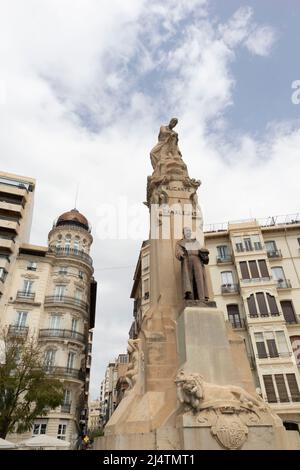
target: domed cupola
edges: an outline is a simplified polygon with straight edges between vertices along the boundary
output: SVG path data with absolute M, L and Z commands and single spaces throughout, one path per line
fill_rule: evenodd
M 78 211 L 76 208 L 73 209 L 60 215 L 54 225 L 56 227 L 64 225 L 72 225 L 77 226 L 83 228 L 89 232 L 91 231 L 88 220 L 87 220 L 85 216 Z

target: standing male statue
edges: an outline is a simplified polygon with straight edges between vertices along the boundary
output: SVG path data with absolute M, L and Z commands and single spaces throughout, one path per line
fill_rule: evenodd
M 182 281 L 184 299 L 189 300 L 196 300 L 207 301 L 209 298 L 205 268 L 205 265 L 209 263 L 209 251 L 205 248 L 201 247 L 200 243 L 195 239 L 191 238 L 192 234 L 191 230 L 188 226 L 183 229 L 184 238 L 177 242 L 175 255 L 177 259 L 181 261 Z

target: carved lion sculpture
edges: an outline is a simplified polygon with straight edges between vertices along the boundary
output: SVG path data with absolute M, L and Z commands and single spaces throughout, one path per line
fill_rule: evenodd
M 231 385 L 223 386 L 211 383 L 205 382 L 202 376 L 196 373 L 186 374 L 182 369 L 178 374 L 175 381 L 178 391 L 178 397 L 180 402 L 188 405 L 196 412 L 206 408 L 220 406 L 231 406 L 238 407 L 243 406 L 251 409 L 256 407 L 262 410 L 266 408 L 266 404 L 261 397 L 252 395 L 240 387 Z

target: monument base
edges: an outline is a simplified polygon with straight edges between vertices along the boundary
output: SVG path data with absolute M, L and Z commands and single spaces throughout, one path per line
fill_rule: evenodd
M 177 320 L 178 362 L 174 365 L 174 377 L 170 383 L 170 388 L 162 390 L 159 376 L 156 382 L 156 390 L 147 390 L 147 366 L 145 362 L 145 377 L 141 376 L 133 389 L 128 392 L 112 416 L 105 429 L 105 436 L 95 440 L 95 449 L 110 450 L 124 449 L 215 450 L 229 449 L 254 450 L 288 449 L 287 433 L 280 419 L 255 392 L 252 376 L 243 341 L 231 328 L 225 320 L 223 312 L 217 308 L 194 306 L 185 308 Z M 174 394 L 177 385 L 178 400 Z

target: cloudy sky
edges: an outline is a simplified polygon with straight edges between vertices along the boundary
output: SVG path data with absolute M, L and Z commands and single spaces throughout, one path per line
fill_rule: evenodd
M 96 397 L 107 362 L 126 349 L 127 333 L 131 323 L 132 303 L 129 298 L 134 268 L 142 240 L 148 236 L 147 209 L 144 205 L 147 175 L 151 173 L 149 152 L 156 142 L 159 126 L 177 116 L 180 147 L 191 176 L 202 180 L 199 196 L 206 223 L 299 212 L 299 193 L 300 105 L 292 103 L 292 83 L 299 78 L 300 1 L 258 0 L 163 0 L 0 0 L 0 140 L 1 170 L 37 178 L 37 185 L 31 242 L 45 245 L 52 222 L 60 213 L 72 208 L 78 186 L 77 208 L 87 216 L 93 226 L 94 242 L 92 252 L 98 288 L 98 307 L 93 349 L 92 396 Z M 117 234 L 105 233 L 103 215 L 108 207 L 115 207 Z M 138 215 L 139 227 L 133 223 Z

